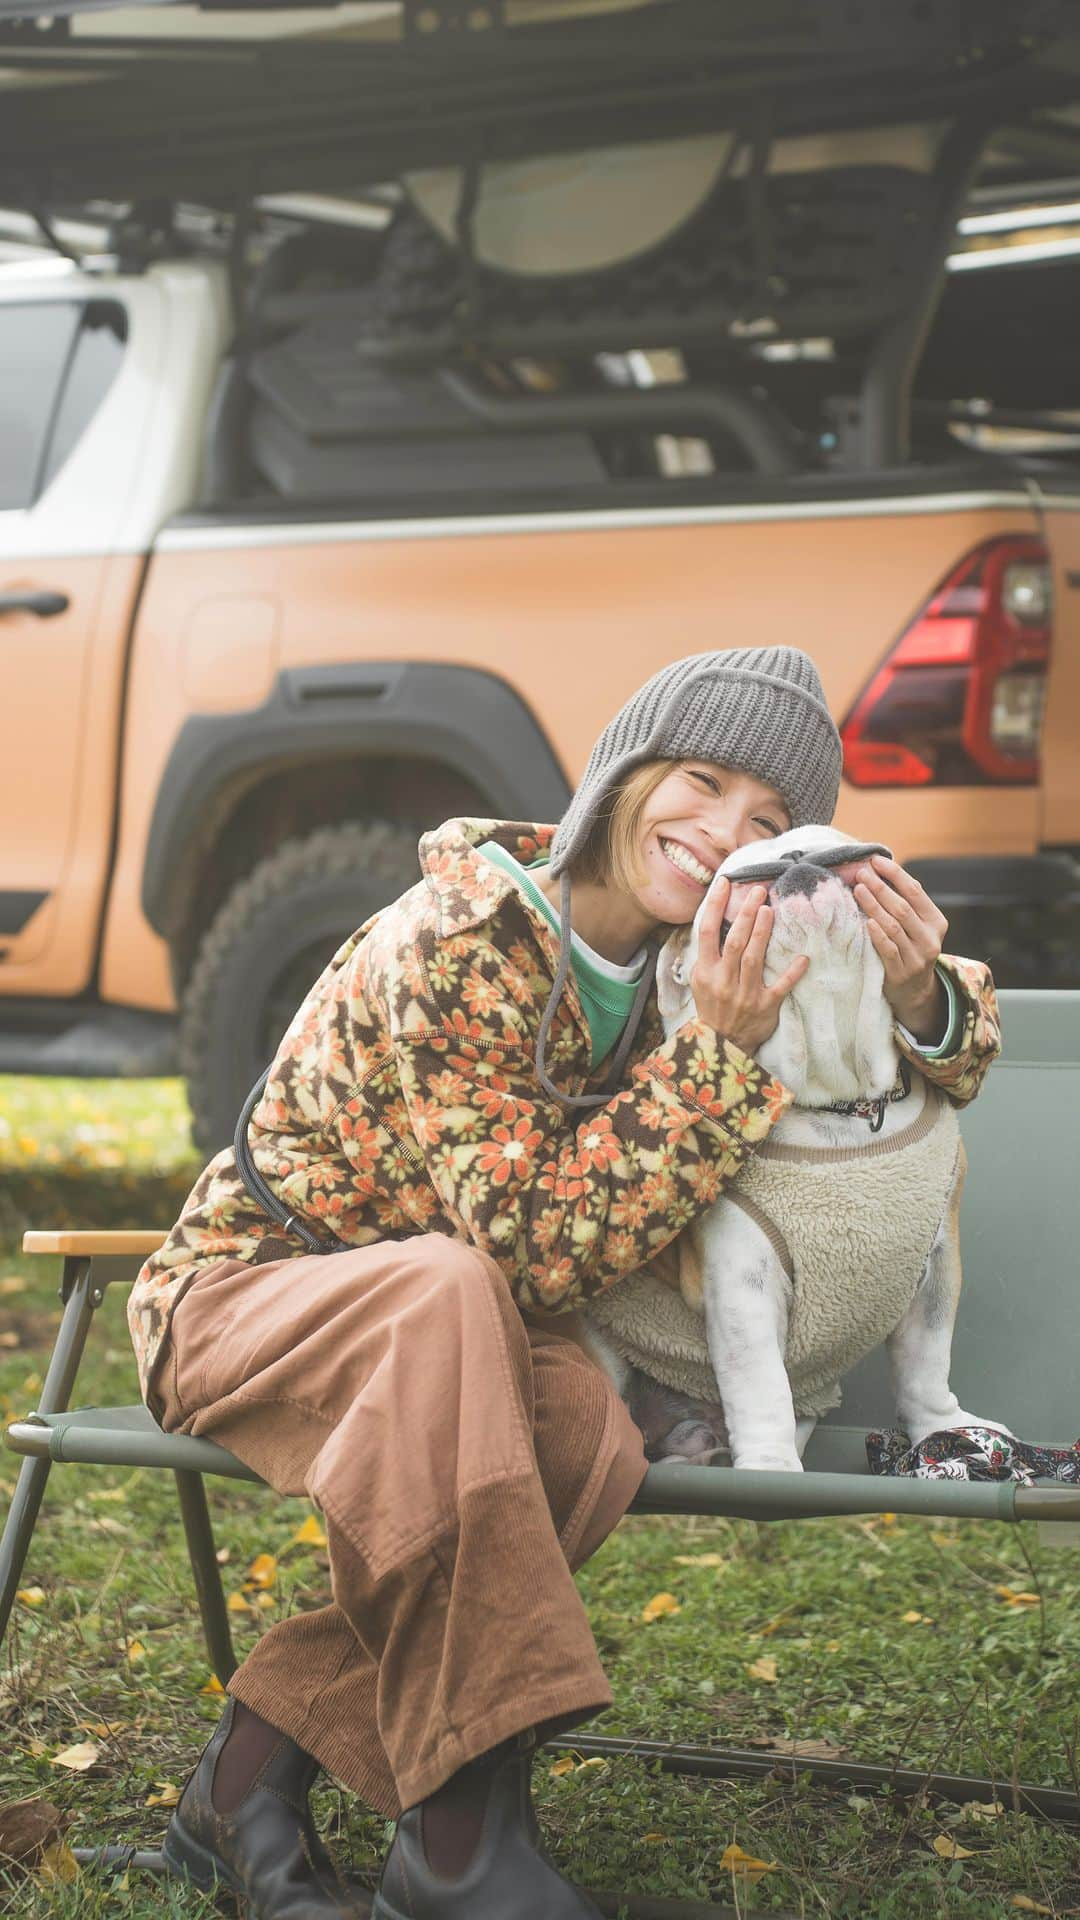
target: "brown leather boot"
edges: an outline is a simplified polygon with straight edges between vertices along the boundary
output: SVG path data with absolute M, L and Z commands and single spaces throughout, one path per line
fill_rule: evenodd
M 230 1698 L 219 1725 L 192 1772 L 169 1824 L 162 1851 L 167 1870 L 209 1893 L 220 1887 L 244 1899 L 250 1920 L 368 1920 L 370 1898 L 357 1883 L 342 1876 L 316 1834 L 307 1799 L 318 1770 L 317 1761 L 282 1733 L 238 1802 L 226 1814 L 214 1808 L 213 1785 L 218 1757 L 232 1728 L 237 1704 Z
M 595 1904 L 559 1872 L 547 1852 L 535 1818 L 530 1789 L 532 1751 L 513 1741 L 495 1752 L 484 1783 L 484 1800 L 476 1845 L 455 1874 L 440 1873 L 431 1866 L 424 1842 L 423 1803 L 401 1814 L 371 1910 L 372 1920 L 529 1920 L 601 1920 Z

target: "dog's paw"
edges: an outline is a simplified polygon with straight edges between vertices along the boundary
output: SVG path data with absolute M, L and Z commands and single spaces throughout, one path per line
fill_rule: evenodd
M 802 1462 L 796 1450 L 781 1449 L 772 1450 L 760 1449 L 738 1454 L 733 1462 L 736 1468 L 760 1471 L 775 1471 L 801 1473 L 805 1470 Z

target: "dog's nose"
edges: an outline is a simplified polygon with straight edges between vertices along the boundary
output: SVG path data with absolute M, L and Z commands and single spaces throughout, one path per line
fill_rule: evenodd
M 827 871 L 807 859 L 786 867 L 775 882 L 773 891 L 778 899 L 798 894 L 811 896 L 819 885 L 828 878 Z

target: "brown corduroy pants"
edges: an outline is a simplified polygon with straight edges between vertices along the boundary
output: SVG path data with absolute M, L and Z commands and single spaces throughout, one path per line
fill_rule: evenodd
M 524 1321 L 498 1266 L 463 1241 L 431 1235 L 351 1251 L 254 1265 L 227 1260 L 199 1275 L 175 1310 L 156 1385 L 165 1430 L 209 1436 L 238 1455 L 282 1494 L 307 1494 L 321 1508 L 327 1533 L 333 1605 L 287 1618 L 267 1631 L 230 1682 L 230 1692 L 308 1751 L 374 1808 L 390 1816 L 428 1796 L 462 1765 L 521 1729 L 599 1709 L 612 1698 L 571 1573 L 595 1550 L 630 1504 L 646 1471 L 641 1437 L 604 1373 L 569 1339 Z

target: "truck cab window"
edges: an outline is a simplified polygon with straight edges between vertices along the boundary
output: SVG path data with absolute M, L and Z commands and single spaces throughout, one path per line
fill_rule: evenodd
M 127 317 L 124 308 L 115 302 L 92 301 L 85 306 L 56 411 L 39 488 L 43 492 L 68 460 L 108 391 L 118 371 L 122 359 L 127 333 Z
M 79 305 L 62 301 L 44 301 L 24 304 L 0 305 L 0 510 L 30 507 L 37 495 L 57 402 L 80 318 Z

